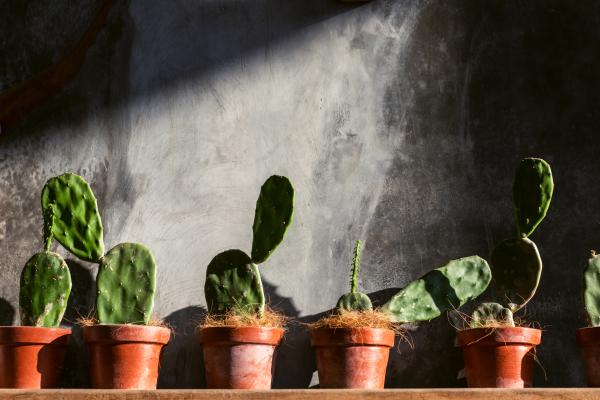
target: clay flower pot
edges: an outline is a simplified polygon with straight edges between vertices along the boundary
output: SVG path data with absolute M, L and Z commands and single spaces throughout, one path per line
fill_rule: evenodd
M 459 331 L 457 335 L 458 343 L 463 349 L 465 368 L 469 387 L 516 388 L 532 387 L 535 363 L 534 354 L 534 348 L 541 343 L 541 330 L 537 329 L 520 327 L 505 327 L 503 328 L 478 328 Z
M 69 341 L 71 333 L 70 329 L 23 326 L 5 326 L 0 328 L 0 388 L 36 389 L 56 387 L 60 378 L 65 354 Z
M 388 361 L 390 348 L 393 347 L 395 334 L 392 330 L 381 328 L 368 328 L 317 328 L 311 330 L 311 345 L 315 349 L 320 388 L 383 389 Z
M 579 329 L 576 332 L 577 343 L 579 345 L 586 372 L 588 386 L 593 387 L 600 387 L 600 327 L 588 327 Z
M 199 338 L 202 343 L 207 387 L 217 389 L 270 389 L 272 380 L 273 360 L 275 349 L 283 337 L 284 330 L 280 328 L 254 327 L 207 327 L 199 330 Z
M 83 328 L 84 339 L 88 345 L 90 356 L 90 373 L 93 388 L 120 389 L 156 389 L 160 356 L 163 346 L 168 343 L 171 331 L 165 327 L 125 324 L 127 325 L 101 325 L 87 326 Z

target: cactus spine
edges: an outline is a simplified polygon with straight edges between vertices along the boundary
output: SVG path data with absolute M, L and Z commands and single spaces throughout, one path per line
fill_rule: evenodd
M 521 161 L 516 170 L 513 187 L 513 199 L 518 237 L 503 240 L 493 249 L 491 257 L 491 266 L 498 297 L 505 306 L 497 303 L 485 303 L 475 310 L 472 317 L 472 326 L 501 322 L 508 326 L 514 326 L 513 313 L 525 306 L 535 294 L 540 280 L 542 269 L 542 262 L 536 244 L 528 238 L 546 216 L 552 197 L 554 186 L 550 165 L 544 160 L 537 158 L 526 158 Z
M 585 309 L 590 325 L 595 327 L 600 326 L 600 255 L 596 254 L 593 250 L 592 254 L 584 271 L 583 288 L 583 297 Z
M 260 194 L 257 201 L 253 226 L 253 237 L 251 257 L 240 250 L 235 249 L 226 251 L 215 256 L 207 268 L 205 284 L 205 294 L 208 311 L 213 314 L 222 315 L 228 312 L 241 313 L 255 313 L 262 316 L 265 308 L 265 298 L 259 269 L 257 265 L 267 260 L 274 250 L 281 242 L 292 221 L 293 212 L 294 190 L 288 178 L 274 175 L 267 179 L 261 188 Z
M 150 250 L 141 244 L 131 243 L 120 243 L 104 255 L 103 228 L 94 193 L 87 182 L 80 176 L 70 173 L 66 173 L 48 180 L 42 192 L 42 205 L 45 221 L 44 235 L 45 247 L 49 248 L 52 237 L 56 238 L 68 251 L 82 260 L 99 263 L 98 275 L 96 281 L 97 286 L 96 309 L 98 322 L 102 324 L 147 324 L 152 315 L 156 285 L 156 263 Z
M 387 314 L 392 322 L 399 323 L 405 323 L 430 320 L 440 316 L 443 311 L 459 307 L 483 293 L 491 281 L 491 271 L 486 261 L 478 256 L 471 256 L 451 261 L 443 267 L 435 269 L 407 286 L 391 298 L 381 309 L 383 313 Z
M 372 304 L 368 296 L 363 293 L 357 292 L 359 267 L 360 265 L 360 259 L 361 241 L 357 240 L 354 252 L 354 255 L 352 265 L 352 270 L 350 284 L 351 292 L 340 297 L 336 305 L 337 312 L 350 311 L 363 311 L 372 310 Z

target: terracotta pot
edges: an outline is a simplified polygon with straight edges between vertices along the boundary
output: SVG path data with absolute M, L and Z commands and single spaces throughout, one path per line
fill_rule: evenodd
M 463 349 L 464 360 L 468 386 L 472 388 L 477 387 L 516 388 L 532 387 L 535 363 L 534 348 L 541 343 L 541 330 L 537 329 L 520 327 L 506 327 L 504 328 L 479 328 L 460 331 L 457 335 L 458 343 Z
M 90 356 L 90 373 L 93 388 L 120 389 L 156 389 L 161 350 L 170 339 L 170 330 L 164 327 L 137 325 L 97 325 L 84 327 L 84 339 L 88 345 Z
M 208 388 L 223 389 L 270 389 L 271 385 L 273 369 L 273 358 L 276 346 L 280 343 L 284 333 L 284 329 L 276 328 L 250 327 L 209 327 L 199 330 L 199 339 L 203 346 L 203 350 L 206 380 Z
M 0 328 L 0 388 L 36 389 L 56 387 L 60 378 L 65 354 L 69 341 L 71 333 L 70 329 L 23 326 L 5 326 Z
M 311 330 L 311 345 L 315 349 L 320 388 L 383 389 L 388 361 L 390 348 L 394 345 L 394 332 L 388 329 L 374 328 L 318 328 Z
M 600 327 L 588 327 L 579 329 L 576 332 L 577 343 L 579 345 L 586 372 L 588 386 L 593 387 L 600 387 Z

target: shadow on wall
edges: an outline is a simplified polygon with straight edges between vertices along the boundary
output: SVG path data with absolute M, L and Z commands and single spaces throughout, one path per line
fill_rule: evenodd
M 9 326 L 13 325 L 15 319 L 16 313 L 14 307 L 6 300 L 4 298 L 0 298 L 0 326 Z
M 362 4 L 319 0 L 290 1 L 286 0 L 259 0 L 251 2 L 242 2 L 234 0 L 211 0 L 199 2 L 175 1 L 166 3 L 158 2 L 147 3 L 129 0 L 116 3 L 111 10 L 106 27 L 97 37 L 96 44 L 89 53 L 81 72 L 69 88 L 24 120 L 34 121 L 40 132 L 59 120 L 74 124 L 83 122 L 89 109 L 96 105 L 112 110 L 116 107 L 125 107 L 139 96 L 152 96 L 184 85 L 186 81 L 196 79 L 213 71 L 235 64 L 244 63 L 244 58 L 253 55 L 268 58 L 273 47 L 309 26 L 320 22 L 357 7 Z M 19 134 L 10 134 L 14 131 L 32 131 L 30 126 L 26 129 L 16 127 L 0 136 L 0 143 Z M 47 65 L 57 64 L 51 59 L 58 57 L 48 48 Z M 83 26 L 89 24 L 88 20 L 78 21 L 62 21 L 66 24 L 78 23 Z M 26 48 L 21 50 L 23 59 L 28 59 Z M 21 15 L 14 23 L 26 24 Z M 136 70 L 135 76 L 128 76 L 131 68 Z M 10 71 L 12 76 L 18 76 L 18 71 Z M 135 56 L 133 50 L 134 39 L 136 44 Z M 70 7 L 68 2 L 59 6 Z M 41 63 L 38 55 L 35 62 Z M 40 50 L 32 48 L 31 53 Z
M 83 340 L 83 334 L 81 326 L 77 322 L 79 318 L 88 318 L 93 315 L 95 294 L 95 285 L 92 269 L 75 260 L 67 259 L 66 262 L 70 271 L 72 282 L 72 288 L 63 320 L 72 330 L 71 339 L 65 357 L 64 368 L 61 381 L 61 387 L 70 388 L 84 388 L 89 387 L 88 358 L 86 346 Z

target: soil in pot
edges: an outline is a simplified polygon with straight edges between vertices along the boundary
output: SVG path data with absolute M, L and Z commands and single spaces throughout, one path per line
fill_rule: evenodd
M 30 389 L 50 388 L 56 387 L 59 381 L 62 370 L 65 353 L 69 342 L 71 333 L 70 329 L 25 326 L 21 327 L 15 326 L 0 327 L 0 388 L 7 388 Z
M 171 332 L 169 328 L 158 326 L 130 325 L 94 325 L 83 327 L 84 339 L 88 345 L 90 356 L 90 371 L 92 387 L 96 389 L 156 389 L 161 351 L 164 345 L 168 343 Z
M 588 386 L 593 387 L 600 387 L 600 327 L 588 327 L 579 329 L 576 332 L 577 343 L 578 343 L 585 368 Z
M 353 328 L 336 328 L 320 327 L 311 329 L 311 345 L 315 350 L 319 380 L 319 387 L 324 388 L 382 389 L 383 390 L 390 349 L 394 344 L 395 333 L 392 329 L 363 327 Z
M 478 387 L 507 388 L 523 388 L 532 386 L 535 366 L 535 347 L 541 343 L 541 330 L 537 329 L 521 327 L 500 327 L 496 328 L 484 328 L 466 329 L 457 333 L 458 346 L 462 346 L 468 386 L 472 388 Z
M 247 327 L 216 326 L 212 327 L 204 327 L 199 330 L 199 339 L 203 347 L 206 380 L 208 389 L 270 389 L 271 385 L 274 365 L 273 360 L 276 346 L 280 343 L 284 333 L 284 329 L 271 327 Z

